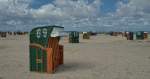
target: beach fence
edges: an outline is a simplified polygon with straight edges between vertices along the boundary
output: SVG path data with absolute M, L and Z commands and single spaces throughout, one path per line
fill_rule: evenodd
M 20 40 L 25 39 L 22 37 L 25 37 L 23 36 L 28 34 L 28 32 L 15 32 L 7 31 L 5 32 L 0 32 L 0 40 Z
M 88 32 L 83 32 L 83 39 L 90 39 L 90 33 Z
M 91 34 L 89 35 L 92 36 L 96 36 L 97 34 L 97 32 L 91 32 L 93 31 L 87 33 Z
M 5 38 L 7 37 L 7 32 L 0 32 L 0 37 Z
M 17 31 L 19 32 L 13 32 L 13 35 L 25 35 L 29 33 L 27 32 L 23 32 Z
M 109 35 L 112 36 L 119 36 L 126 37 L 126 32 L 109 32 Z
M 110 32 L 110 36 L 118 36 L 118 32 Z
M 7 32 L 8 35 L 13 35 L 13 32 Z
M 62 64 L 63 64 L 63 45 L 61 45 L 59 44 L 60 36 L 59 32 L 64 30 L 64 28 L 63 27 L 55 26 L 46 26 L 42 27 L 34 28 L 30 33 L 30 43 L 29 47 L 30 51 L 29 50 L 30 54 L 30 71 L 39 72 L 53 73 L 55 72 L 57 67 Z
M 75 31 L 70 31 L 69 34 L 69 43 L 79 43 L 79 32 Z

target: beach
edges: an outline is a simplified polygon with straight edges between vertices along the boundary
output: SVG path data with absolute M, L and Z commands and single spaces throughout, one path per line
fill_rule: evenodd
M 101 34 L 96 35 L 98 36 L 91 36 L 89 40 L 83 40 L 81 35 L 80 38 L 80 43 L 68 43 L 67 39 L 62 39 L 60 40 L 60 44 L 64 45 L 64 64 L 58 67 L 58 68 L 54 74 L 43 73 L 35 72 L 30 72 L 29 69 L 29 35 L 15 36 L 9 36 L 5 38 L 0 38 L 0 79 L 150 79 L 150 39 L 144 40 L 138 40 L 130 41 L 125 39 L 127 38 L 120 36 L 112 36 Z

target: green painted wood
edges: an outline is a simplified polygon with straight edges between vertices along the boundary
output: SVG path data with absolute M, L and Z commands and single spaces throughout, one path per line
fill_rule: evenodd
M 136 36 L 137 40 L 143 40 L 144 38 L 144 32 L 136 32 Z
M 33 52 L 31 53 L 30 54 L 30 71 L 35 71 L 42 72 L 46 72 L 47 70 L 47 55 L 46 50 L 42 50 L 41 48 L 36 48 L 32 47 L 30 48 L 30 52 Z
M 64 27 L 54 26 L 46 26 L 44 27 L 38 27 L 33 29 L 30 33 L 30 44 L 38 44 L 44 47 L 45 48 L 49 47 L 48 46 L 48 42 L 49 36 L 50 38 L 53 33 L 55 36 L 55 31 L 59 30 L 55 28 L 62 28 Z M 47 51 L 40 48 L 34 47 L 30 47 L 30 71 L 46 72 L 47 70 Z
M 39 44 L 45 47 L 47 47 L 48 38 L 50 35 L 53 29 L 53 27 L 38 27 L 40 28 L 36 28 L 31 31 L 30 36 L 30 43 L 34 43 Z M 47 29 L 47 33 L 46 31 Z
M 30 71 L 36 71 L 36 48 L 32 48 L 31 46 L 30 51 Z
M 56 26 L 46 26 L 44 27 L 38 27 L 33 29 L 30 33 L 30 43 L 34 43 L 42 45 L 43 47 L 47 47 L 48 42 L 48 38 L 51 37 L 51 34 L 54 28 L 62 28 L 64 27 Z
M 46 72 L 47 70 L 47 55 L 46 51 L 43 51 L 43 72 Z
M 43 71 L 42 68 L 42 50 L 40 49 L 38 49 L 38 53 L 37 57 L 36 61 L 37 60 L 36 62 L 37 66 L 37 71 L 42 72 Z
M 79 32 L 73 31 L 69 33 L 69 42 L 72 43 L 79 43 Z

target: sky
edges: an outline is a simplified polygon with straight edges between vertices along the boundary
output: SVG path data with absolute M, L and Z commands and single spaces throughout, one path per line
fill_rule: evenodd
M 150 4 L 149 6 L 150 0 L 0 0 L 0 31 L 30 31 L 34 28 L 40 26 L 53 25 L 62 26 L 64 27 L 66 31 L 150 31 Z

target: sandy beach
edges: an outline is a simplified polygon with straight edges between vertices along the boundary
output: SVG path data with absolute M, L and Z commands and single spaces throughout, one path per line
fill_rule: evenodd
M 61 39 L 60 43 L 64 45 L 64 65 L 60 66 L 54 74 L 31 72 L 29 70 L 29 37 L 30 36 L 27 35 L 23 36 L 9 36 L 6 38 L 0 38 L 0 79 L 150 79 L 150 42 L 148 38 L 148 40 L 140 41 L 137 40 L 133 41 L 129 41 L 127 40 L 123 37 L 119 36 L 115 37 L 116 36 L 102 35 L 92 36 L 90 40 L 83 40 L 81 36 L 80 43 L 78 44 L 73 44 L 69 43 L 65 40 Z

